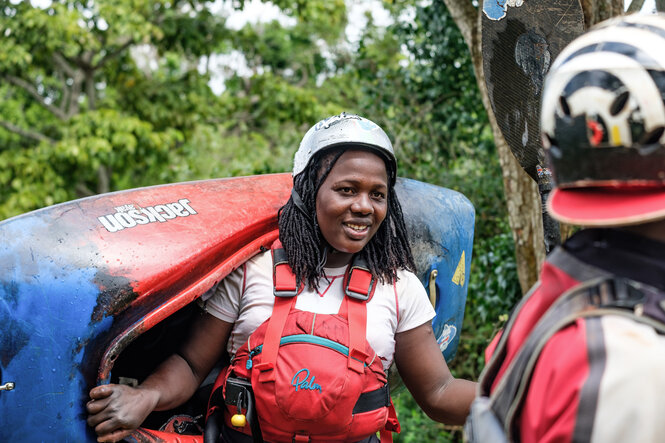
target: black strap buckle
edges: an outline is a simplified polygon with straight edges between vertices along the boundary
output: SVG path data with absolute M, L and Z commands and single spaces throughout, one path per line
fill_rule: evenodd
M 255 407 L 254 398 L 251 382 L 246 379 L 235 377 L 229 377 L 226 382 L 225 396 L 224 400 L 227 405 L 236 406 L 239 414 L 243 408 L 246 412 L 245 415 L 251 429 L 252 437 L 254 442 L 263 442 L 263 440 Z

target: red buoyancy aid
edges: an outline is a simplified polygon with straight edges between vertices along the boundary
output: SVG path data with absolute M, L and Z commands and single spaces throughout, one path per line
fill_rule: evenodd
M 226 405 L 224 420 L 227 426 L 247 434 L 257 434 L 259 428 L 263 439 L 272 442 L 310 441 L 314 442 L 359 441 L 381 430 L 381 441 L 393 441 L 391 432 L 399 432 L 399 424 L 390 398 L 387 380 L 381 361 L 366 339 L 366 302 L 371 298 L 376 287 L 376 280 L 362 260 L 354 260 L 347 270 L 343 286 L 346 293 L 338 314 L 318 314 L 295 309 L 296 296 L 303 289 L 296 286 L 296 280 L 280 243 L 276 242 L 272 249 L 273 263 L 273 279 L 275 299 L 272 315 L 251 334 L 248 340 L 237 352 L 230 366 L 220 374 L 213 390 L 208 415 L 209 419 L 220 401 L 219 391 L 223 393 Z M 249 403 L 233 398 L 238 379 L 251 382 L 255 412 L 245 410 Z M 244 427 L 233 427 L 230 416 L 239 412 L 247 413 L 249 421 Z

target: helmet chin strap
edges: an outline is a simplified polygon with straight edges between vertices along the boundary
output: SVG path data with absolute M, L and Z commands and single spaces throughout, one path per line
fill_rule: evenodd
M 292 187 L 291 193 L 291 197 L 295 205 L 300 211 L 308 220 L 313 221 L 310 215 L 307 211 L 303 202 L 297 191 L 293 188 Z
M 318 276 L 323 274 L 323 269 L 327 263 L 328 255 L 330 247 L 326 245 L 323 245 L 322 250 L 321 258 L 317 266 L 317 272 Z
M 311 215 L 307 211 L 303 202 L 297 191 L 292 187 L 291 193 L 291 197 L 295 205 L 298 209 L 309 221 L 313 221 Z M 332 247 L 325 244 L 321 247 L 322 252 L 321 257 L 317 266 L 317 274 L 322 274 L 324 268 L 327 262 L 329 249 L 333 251 Z
M 321 275 L 326 264 L 328 260 L 328 255 L 337 251 L 324 240 L 325 245 L 322 245 L 321 250 L 322 250 L 321 257 L 317 266 L 317 274 Z M 311 216 L 307 211 L 304 204 L 297 191 L 292 188 L 291 195 L 293 202 L 298 209 L 308 220 L 313 221 Z

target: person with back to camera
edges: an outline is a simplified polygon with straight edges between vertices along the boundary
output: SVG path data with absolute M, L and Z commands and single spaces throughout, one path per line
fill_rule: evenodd
M 475 400 L 465 430 L 470 442 L 658 442 L 665 437 L 665 291 L 665 16 L 639 15 L 610 19 L 574 40 L 559 54 L 546 79 L 541 111 L 543 141 L 556 186 L 548 201 L 548 211 L 559 221 L 584 227 L 548 256 L 537 284 L 516 307 L 498 340 L 488 347 L 489 361 L 479 381 L 479 397 Z
M 88 424 L 97 432 L 99 441 L 116 441 L 132 433 L 153 410 L 168 410 L 188 400 L 226 349 L 233 360 L 217 380 L 220 387 L 213 395 L 227 394 L 212 411 L 222 411 L 221 438 L 225 441 L 256 441 L 258 432 L 268 441 L 378 441 L 377 430 L 387 439 L 398 426 L 391 413 L 386 372 L 394 360 L 402 380 L 422 409 L 434 420 L 454 424 L 463 424 L 475 392 L 475 383 L 452 377 L 430 327 L 435 313 L 416 274 L 400 205 L 394 190 L 397 166 L 390 139 L 378 125 L 360 116 L 343 113 L 318 122 L 306 133 L 294 158 L 292 196 L 278 214 L 280 244 L 252 258 L 203 296 L 204 315 L 194 326 L 187 343 L 136 388 L 117 385 L 97 386 L 90 391 Z M 326 350 L 326 346 L 309 347 L 304 339 L 348 350 L 346 354 Z M 299 345 L 278 346 L 280 341 L 297 341 Z M 248 397 L 255 405 L 256 421 L 250 406 L 246 409 Z M 251 388 L 241 381 L 251 379 Z

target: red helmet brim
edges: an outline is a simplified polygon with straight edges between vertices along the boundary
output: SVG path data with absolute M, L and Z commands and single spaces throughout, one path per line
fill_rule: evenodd
M 554 189 L 550 194 L 547 204 L 547 209 L 554 218 L 565 223 L 584 226 L 627 226 L 665 219 L 665 187 L 652 188 L 628 189 L 623 190 L 617 189 L 598 188 Z

